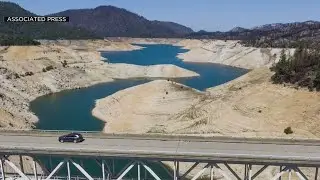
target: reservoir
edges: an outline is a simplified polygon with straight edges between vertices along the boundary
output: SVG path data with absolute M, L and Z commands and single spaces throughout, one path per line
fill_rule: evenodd
M 56 130 L 68 130 L 91 131 L 101 131 L 105 123 L 91 116 L 91 111 L 94 107 L 96 99 L 104 98 L 120 90 L 151 81 L 146 79 L 131 79 L 129 80 L 117 80 L 113 82 L 100 84 L 85 88 L 73 90 L 68 90 L 53 94 L 40 97 L 33 101 L 30 106 L 32 111 L 40 118 L 37 129 Z M 199 90 L 204 90 L 207 88 L 222 84 L 238 77 L 248 72 L 248 70 L 210 63 L 187 63 L 182 61 L 176 57 L 178 53 L 188 52 L 180 47 L 169 45 L 139 45 L 145 47 L 145 48 L 141 50 L 118 52 L 103 52 L 102 56 L 108 59 L 108 62 L 115 63 L 123 63 L 141 65 L 145 66 L 159 64 L 173 64 L 178 66 L 198 73 L 201 77 L 174 79 L 178 82 Z
M 40 97 L 33 101 L 30 106 L 31 110 L 39 117 L 39 121 L 37 125 L 37 129 L 52 130 L 67 130 L 90 131 L 101 131 L 105 124 L 91 115 L 91 111 L 94 107 L 96 99 L 104 98 L 120 90 L 150 81 L 150 79 L 129 79 L 127 80 L 117 80 L 113 82 L 96 85 L 86 88 L 72 90 L 68 90 L 53 94 Z M 183 53 L 188 51 L 179 47 L 170 45 L 139 45 L 146 48 L 140 50 L 120 52 L 101 52 L 102 56 L 108 59 L 107 61 L 111 63 L 126 63 L 146 66 L 158 64 L 172 64 L 198 73 L 201 77 L 175 79 L 175 81 L 199 90 L 204 90 L 210 87 L 216 86 L 234 79 L 248 72 L 248 70 L 215 64 L 209 63 L 186 63 L 177 58 L 178 53 Z M 96 167 L 91 169 L 89 173 L 100 175 L 100 168 L 92 162 L 85 161 L 85 166 Z M 163 179 L 167 178 L 164 171 L 158 165 L 150 164 L 156 169 L 159 174 L 163 175 Z M 126 160 L 122 160 L 119 164 L 123 164 L 115 167 L 122 167 Z M 57 160 L 54 164 L 58 164 Z M 45 162 L 46 166 L 49 162 Z M 63 170 L 61 173 L 65 173 Z

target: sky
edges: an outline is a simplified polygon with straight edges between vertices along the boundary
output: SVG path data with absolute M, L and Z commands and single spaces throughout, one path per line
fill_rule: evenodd
M 94 8 L 101 5 L 111 5 L 126 9 L 137 14 L 141 15 L 150 20 L 172 21 L 189 27 L 196 31 L 200 30 L 213 31 L 227 31 L 238 26 L 247 28 L 251 28 L 260 25 L 272 23 L 282 23 L 300 21 L 315 20 L 320 21 L 320 0 L 234 0 L 8 0 L 18 4 L 30 11 L 39 15 L 44 15 L 70 9 Z

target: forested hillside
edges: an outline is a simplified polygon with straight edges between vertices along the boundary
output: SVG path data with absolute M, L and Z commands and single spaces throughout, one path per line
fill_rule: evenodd
M 53 14 L 51 15 L 58 16 L 69 16 L 71 20 L 67 25 L 71 27 L 79 28 L 83 28 L 92 32 L 98 35 L 106 37 L 172 37 L 182 37 L 185 35 L 193 32 L 193 30 L 189 28 L 179 24 L 171 22 L 154 21 L 150 21 L 143 17 L 137 14 L 131 12 L 124 9 L 111 6 L 100 6 L 93 9 L 83 9 L 69 10 Z
M 320 91 L 320 47 L 308 44 L 302 44 L 301 42 L 293 55 L 286 55 L 284 50 L 282 51 L 280 59 L 278 63 L 271 68 L 275 73 L 272 77 L 273 83 L 286 83 L 295 84 L 296 86 L 307 87 L 310 91 L 314 90 Z
M 262 47 L 278 47 L 282 48 L 297 47 L 302 42 L 317 45 L 320 41 L 320 22 L 314 21 L 307 21 L 305 22 L 300 22 L 281 24 L 280 23 L 274 24 L 269 24 L 256 27 L 251 29 L 247 29 L 238 27 L 226 32 L 208 32 L 202 31 L 195 33 L 190 34 L 185 37 L 190 38 L 202 39 L 205 38 L 213 39 L 230 40 L 242 40 L 241 43 L 247 46 Z

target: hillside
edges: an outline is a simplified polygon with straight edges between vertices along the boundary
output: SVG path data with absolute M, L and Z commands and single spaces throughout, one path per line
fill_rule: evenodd
M 79 28 L 74 28 L 66 26 L 60 23 L 5 23 L 2 17 L 7 16 L 36 16 L 35 14 L 24 9 L 18 5 L 14 3 L 6 2 L 0 2 L 0 18 L 1 16 L 0 25 L 0 35 L 1 39 L 14 39 L 15 43 L 19 38 L 26 39 L 30 39 L 28 38 L 35 39 L 85 39 L 92 38 L 96 39 L 96 38 L 100 37 L 86 30 Z
M 235 40 L 242 40 L 242 44 L 247 46 L 264 47 L 297 47 L 298 41 L 304 41 L 308 42 L 312 44 L 318 44 L 320 41 L 320 22 L 314 21 L 307 21 L 305 22 L 283 23 L 268 24 L 260 26 L 255 27 L 251 29 L 246 29 L 238 27 L 226 32 L 209 32 L 201 31 L 187 35 L 186 37 L 189 38 L 204 39 L 202 38 L 208 39 Z
M 193 32 L 193 30 L 192 29 L 185 26 L 181 25 L 177 23 L 172 22 L 156 21 L 156 20 L 151 22 L 154 24 L 157 24 L 168 28 L 172 30 L 174 33 L 179 34 L 189 34 Z
M 150 21 L 143 17 L 136 14 L 123 9 L 112 6 L 100 6 L 93 9 L 85 9 L 69 10 L 53 14 L 51 15 L 58 16 L 69 16 L 72 22 L 66 23 L 69 27 L 83 28 L 101 36 L 116 37 L 181 37 L 194 31 L 189 28 L 175 23 L 169 22 L 154 21 Z

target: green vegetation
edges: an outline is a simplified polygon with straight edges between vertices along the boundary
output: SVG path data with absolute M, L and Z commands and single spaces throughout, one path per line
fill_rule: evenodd
M 49 39 L 53 40 L 58 39 L 98 39 L 98 36 L 94 35 L 93 34 L 93 33 L 88 32 L 79 28 L 72 28 L 68 26 L 61 23 L 43 23 L 39 22 L 33 23 L 17 23 L 11 22 L 13 23 L 0 23 L 0 33 L 3 33 L 9 35 L 16 35 L 28 37 L 35 39 Z
M 27 72 L 26 71 L 25 76 L 31 76 L 35 74 L 32 72 Z
M 67 67 L 67 61 L 65 59 L 62 63 L 61 61 L 63 67 Z
M 284 133 L 287 134 L 293 134 L 293 129 L 292 131 L 291 127 L 288 127 L 284 129 Z
M 22 45 L 40 45 L 40 42 L 34 40 L 30 38 L 21 36 L 0 36 L 0 46 L 4 46 L 19 45 L 17 46 Z
M 320 89 L 320 51 L 319 47 L 310 47 L 306 44 L 300 43 L 298 47 L 295 51 L 293 55 L 286 55 L 284 50 L 282 50 L 279 62 L 274 65 L 274 66 L 270 69 L 276 73 L 272 77 L 272 82 L 279 84 L 284 83 L 288 83 L 296 85 L 302 87 L 308 87 L 310 91 L 316 89 L 318 92 Z
M 181 37 L 189 33 L 193 32 L 193 30 L 180 24 L 169 22 L 155 21 L 151 21 L 139 15 L 123 9 L 112 6 L 100 6 L 93 9 L 85 9 L 69 10 L 53 14 L 55 16 L 70 16 L 70 21 L 69 26 L 78 28 L 80 27 L 94 33 L 94 34 L 105 37 Z

